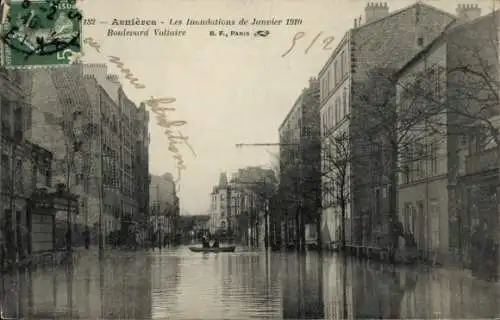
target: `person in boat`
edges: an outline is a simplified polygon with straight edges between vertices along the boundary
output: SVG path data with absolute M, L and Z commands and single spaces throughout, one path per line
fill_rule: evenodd
M 202 247 L 204 248 L 208 248 L 210 247 L 208 239 L 206 236 L 203 236 L 202 239 Z
M 217 248 L 221 247 L 219 245 L 219 239 L 217 238 L 216 237 L 212 245 L 212 248 Z

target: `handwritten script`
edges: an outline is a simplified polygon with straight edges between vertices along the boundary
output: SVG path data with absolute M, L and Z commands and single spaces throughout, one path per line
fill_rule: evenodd
M 165 106 L 176 101 L 176 99 L 171 97 L 163 98 L 158 98 L 152 97 L 144 102 L 143 103 L 150 107 L 152 112 L 156 115 L 157 123 L 160 126 L 166 129 L 164 132 L 168 139 L 168 150 L 173 153 L 173 157 L 177 163 L 176 167 L 177 171 L 177 178 L 175 182 L 177 183 L 181 180 L 182 172 L 186 167 L 184 160 L 177 145 L 181 143 L 185 144 L 190 149 L 194 156 L 197 156 L 189 142 L 189 137 L 185 136 L 178 130 L 174 133 L 173 128 L 183 126 L 187 124 L 187 121 L 181 120 L 176 120 L 170 121 L 167 117 L 167 112 L 172 112 L 177 109 Z M 124 67 L 124 64 L 118 56 L 109 56 L 109 62 L 113 64 L 124 74 L 126 79 L 137 89 L 143 89 L 147 87 L 140 83 L 138 78 L 134 76 L 130 69 Z M 98 52 L 100 52 L 101 47 L 99 43 L 92 38 L 88 37 L 83 41 Z
M 115 56 L 109 56 L 109 61 L 114 64 L 115 64 L 118 69 L 124 74 L 125 79 L 126 79 L 137 89 L 141 89 L 145 88 L 145 85 L 138 83 L 139 79 L 135 77 L 134 76 L 128 68 L 124 68 L 124 63 L 120 61 L 120 58 Z
M 89 45 L 89 46 L 93 48 L 98 52 L 100 53 L 100 46 L 98 42 L 96 41 L 91 37 L 88 37 L 84 39 L 84 43 Z

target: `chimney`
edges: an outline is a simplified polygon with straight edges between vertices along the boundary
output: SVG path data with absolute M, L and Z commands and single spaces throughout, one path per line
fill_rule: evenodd
M 370 23 L 385 17 L 390 14 L 389 13 L 389 7 L 388 9 L 387 3 L 372 3 L 368 2 L 365 8 L 365 23 Z
M 309 87 L 312 88 L 320 82 L 315 78 L 317 77 L 310 77 L 309 80 Z
M 477 4 L 458 4 L 456 11 L 457 18 L 460 20 L 465 21 L 470 21 L 480 17 L 481 15 L 481 10 L 478 6 Z

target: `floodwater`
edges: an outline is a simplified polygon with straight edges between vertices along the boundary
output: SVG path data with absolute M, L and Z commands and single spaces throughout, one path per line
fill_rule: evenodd
M 233 253 L 192 253 L 185 247 L 160 251 L 136 252 L 112 251 L 100 262 L 96 252 L 91 250 L 80 253 L 72 265 L 61 266 L 54 270 L 47 268 L 30 272 L 20 272 L 2 278 L 2 304 L 4 316 L 16 319 L 52 319 L 56 317 L 64 319 L 265 319 L 420 318 L 493 318 L 500 315 L 500 284 L 474 279 L 466 272 L 438 269 L 429 271 L 406 268 L 396 268 L 354 260 L 343 263 L 342 257 L 332 254 L 269 253 L 254 251 L 241 251 Z

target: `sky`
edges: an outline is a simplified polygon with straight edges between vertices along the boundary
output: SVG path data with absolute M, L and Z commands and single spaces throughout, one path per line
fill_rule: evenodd
M 364 15 L 365 1 L 353 0 L 115 0 L 80 0 L 79 5 L 86 18 L 95 18 L 97 22 L 84 28 L 84 37 L 92 37 L 100 46 L 100 53 L 86 45 L 82 62 L 105 63 L 110 55 L 118 57 L 146 88 L 138 89 L 124 81 L 124 91 L 136 104 L 151 97 L 172 97 L 177 100 L 168 106 L 177 109 L 167 115 L 170 120 L 183 120 L 188 122 L 179 129 L 189 140 L 195 154 L 186 146 L 179 146 L 187 170 L 182 171 L 179 194 L 181 214 L 196 214 L 209 212 L 211 187 L 218 183 L 220 172 L 234 173 L 239 168 L 256 165 L 276 169 L 278 147 L 253 147 L 235 148 L 236 143 L 278 143 L 278 128 L 303 88 L 308 86 L 309 78 L 317 75 L 346 31 L 354 26 L 354 19 Z M 176 176 L 176 163 L 168 149 L 168 139 L 151 114 L 150 172 L 155 175 L 171 171 Z M 277 25 L 271 26 L 202 26 L 168 25 L 168 20 L 207 19 L 268 19 L 302 18 L 302 24 L 294 26 Z M 163 25 L 152 26 L 148 37 L 133 37 L 107 36 L 108 28 L 123 29 L 123 26 L 111 26 L 112 19 L 124 20 L 133 18 L 165 20 Z M 209 31 L 245 31 L 270 30 L 268 37 L 230 37 L 210 36 Z M 458 3 L 452 0 L 429 0 L 424 2 L 453 14 Z M 176 37 L 152 36 L 153 28 L 186 30 L 186 36 Z M 391 12 L 415 3 L 414 1 L 386 1 Z M 468 2 L 477 4 L 486 12 L 491 11 L 493 1 Z M 281 56 L 292 46 L 294 35 L 303 31 L 303 37 L 296 40 L 294 47 L 285 57 Z M 119 68 L 108 63 L 110 73 L 119 74 Z M 335 37 L 325 50 L 322 42 L 329 37 Z M 317 40 L 306 53 L 307 48 L 319 33 Z M 143 30 L 144 28 L 127 26 L 131 30 Z

